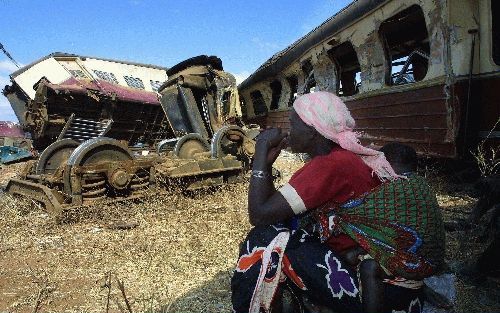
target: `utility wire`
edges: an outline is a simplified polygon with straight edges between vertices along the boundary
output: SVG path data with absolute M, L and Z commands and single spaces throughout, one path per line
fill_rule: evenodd
M 0 42 L 0 50 L 2 50 L 5 55 L 18 67 L 16 68 L 20 68 L 20 66 L 12 57 L 9 53 Z

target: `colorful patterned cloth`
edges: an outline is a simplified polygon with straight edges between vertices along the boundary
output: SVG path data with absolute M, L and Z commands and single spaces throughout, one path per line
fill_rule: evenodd
M 431 190 L 424 178 L 417 175 L 410 175 L 408 179 L 401 179 L 384 183 L 362 197 L 347 202 L 341 205 L 333 203 L 313 211 L 313 215 L 319 223 L 319 230 L 322 241 L 326 241 L 330 236 L 342 233 L 347 234 L 354 240 L 383 267 L 393 275 L 411 279 L 422 279 L 432 275 L 438 271 L 444 262 L 444 229 L 440 210 L 435 195 Z
M 237 313 L 258 312 L 270 312 L 270 302 L 277 293 L 276 288 L 287 288 L 293 292 L 296 301 L 301 302 L 302 297 L 306 297 L 314 305 L 326 307 L 334 312 L 350 313 L 357 313 L 362 312 L 362 305 L 360 295 L 361 288 L 356 269 L 348 265 L 338 255 L 319 240 L 318 236 L 301 229 L 293 231 L 283 226 L 272 225 L 253 228 L 241 246 L 239 259 L 231 281 L 232 287 L 232 294 L 233 312 Z M 423 301 L 421 288 L 412 288 L 384 281 L 384 312 L 413 313 L 422 313 Z M 279 242 L 287 238 L 290 233 L 284 254 L 282 254 L 282 246 Z

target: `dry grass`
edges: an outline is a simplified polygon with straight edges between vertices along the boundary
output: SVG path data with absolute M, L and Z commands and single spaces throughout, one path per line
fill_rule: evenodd
M 34 202 L 0 193 L 0 312 L 15 312 L 230 312 L 230 278 L 237 258 L 238 246 L 250 228 L 246 210 L 247 183 L 240 183 L 209 192 L 186 195 L 172 190 L 163 195 L 152 192 L 143 199 L 81 209 L 66 214 L 64 223 L 58 224 Z M 459 312 L 493 312 L 500 310 L 498 303 L 492 305 L 483 295 L 489 289 L 473 288 L 465 282 L 458 281 L 459 294 L 457 308 Z M 439 198 L 446 218 L 467 213 L 476 199 L 442 194 Z M 467 258 L 474 251 L 463 248 L 464 234 L 448 235 L 448 260 Z M 284 155 L 278 159 L 277 165 L 286 181 L 301 164 L 297 159 Z M 121 291 L 119 282 L 124 285 Z
M 1 197 L 0 206 L 9 210 L 3 210 L 0 228 L 2 250 L 0 257 L 2 266 L 1 290 L 4 294 L 0 303 L 2 309 L 24 312 L 32 309 L 37 286 L 31 283 L 28 273 L 42 271 L 55 288 L 44 305 L 48 308 L 70 308 L 74 311 L 103 312 L 107 299 L 107 289 L 103 287 L 107 273 L 112 273 L 111 292 L 111 312 L 120 304 L 125 308 L 125 303 L 116 279 L 122 281 L 134 312 L 157 311 L 169 306 L 172 311 L 214 312 L 229 311 L 229 277 L 236 258 L 238 244 L 249 227 L 246 218 L 245 199 L 236 195 L 244 193 L 245 185 L 241 184 L 221 190 L 217 193 L 217 201 L 207 201 L 205 196 L 185 197 L 172 193 L 161 196 L 152 196 L 146 201 L 132 203 L 128 202 L 96 208 L 87 208 L 75 221 L 75 213 L 70 214 L 72 223 L 57 224 L 40 209 L 27 203 L 13 205 L 16 200 L 6 195 Z M 198 296 L 194 291 L 210 285 L 219 295 L 208 300 Z M 135 228 L 124 230 L 117 229 L 112 225 L 123 222 L 137 224 Z
M 159 195 L 152 190 L 148 196 L 138 201 L 127 201 L 101 206 L 88 207 L 66 213 L 62 224 L 58 224 L 38 205 L 30 200 L 15 198 L 6 194 L 0 194 L 0 311 L 17 312 L 54 311 L 77 312 L 105 312 L 108 305 L 110 312 L 128 312 L 125 297 L 133 312 L 230 312 L 230 278 L 237 258 L 238 246 L 250 228 L 247 217 L 246 206 L 247 183 L 240 183 L 212 191 L 185 195 L 174 190 Z M 292 164 L 291 159 L 283 158 L 281 168 L 283 176 L 287 178 L 301 164 Z M 10 167 L 5 169 L 12 177 L 17 168 Z M 122 229 L 116 225 L 130 225 L 129 229 Z M 124 296 L 117 281 L 123 282 Z

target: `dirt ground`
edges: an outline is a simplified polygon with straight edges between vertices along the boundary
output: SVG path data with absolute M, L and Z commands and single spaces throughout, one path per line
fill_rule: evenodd
M 172 190 L 163 195 L 153 191 L 141 200 L 97 206 L 68 212 L 61 223 L 57 223 L 37 203 L 0 193 L 0 312 L 216 312 L 231 312 L 230 299 L 230 280 L 237 257 L 238 246 L 250 228 L 246 211 L 247 183 L 239 183 L 213 191 L 187 195 Z M 456 312 L 500 312 L 498 285 L 491 281 L 477 286 L 458 278 Z M 475 242 L 472 232 L 447 233 L 447 261 L 451 264 L 473 257 L 486 244 Z M 456 191 L 451 192 L 439 191 L 438 197 L 445 219 L 466 216 L 477 199 Z M 303 162 L 289 155 L 278 158 L 277 167 L 283 174 L 282 184 Z M 5 184 L 7 175 L 14 176 L 20 165 L 1 168 L 0 173 L 0 186 Z M 437 189 L 442 189 L 442 181 L 436 180 Z

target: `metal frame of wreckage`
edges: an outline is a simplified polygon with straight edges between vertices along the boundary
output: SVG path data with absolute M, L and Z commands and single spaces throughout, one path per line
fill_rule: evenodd
M 27 138 L 19 125 L 13 122 L 4 121 L 0 121 L 0 164 L 7 164 L 29 159 L 33 157 L 33 153 L 32 149 L 31 140 Z
M 68 117 L 57 140 L 44 149 L 37 161 L 29 161 L 20 179 L 11 179 L 6 188 L 7 193 L 25 196 L 43 203 L 48 211 L 57 216 L 65 210 L 95 203 L 132 199 L 143 196 L 148 188 L 154 187 L 161 191 L 167 187 L 173 185 L 189 190 L 229 183 L 237 180 L 248 166 L 254 151 L 254 138 L 258 131 L 246 127 L 238 121 L 240 115 L 239 100 L 234 77 L 223 71 L 220 59 L 215 57 L 199 56 L 180 63 L 167 72 L 169 78 L 159 89 L 161 105 L 174 135 L 157 143 L 155 152 L 143 155 L 140 147 L 129 147 L 126 142 L 103 136 L 110 133 L 113 128 L 112 117 L 98 127 L 87 123 L 92 121 L 76 118 L 73 114 Z M 71 137 L 71 130 L 80 129 L 85 126 L 98 131 L 90 132 L 93 137 L 79 142 L 80 137 Z

